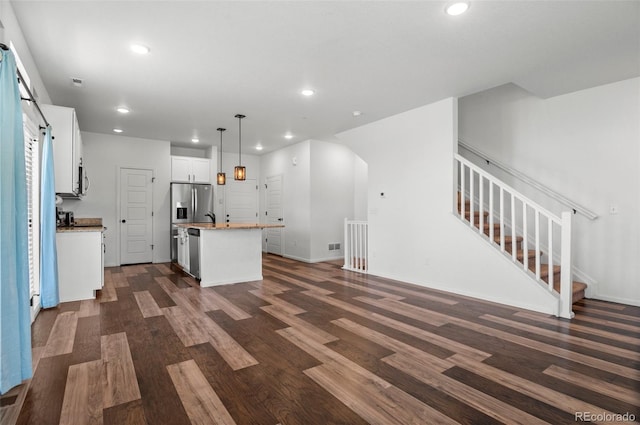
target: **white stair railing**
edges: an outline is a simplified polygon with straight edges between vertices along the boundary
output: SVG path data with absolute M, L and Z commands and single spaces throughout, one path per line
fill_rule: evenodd
M 344 262 L 343 269 L 358 272 L 367 273 L 368 267 L 368 221 L 349 220 L 345 218 L 344 231 Z
M 531 277 L 560 297 L 556 315 L 565 318 L 572 318 L 572 296 L 571 225 L 572 215 L 570 211 L 563 212 L 560 218 L 518 192 L 510 186 L 486 172 L 460 155 L 454 154 L 457 163 L 459 192 L 457 213 L 461 220 L 502 252 L 507 255 Z M 560 265 L 559 283 L 553 274 L 555 265 Z M 543 257 L 547 260 L 547 282 L 543 277 L 545 269 L 542 263 Z

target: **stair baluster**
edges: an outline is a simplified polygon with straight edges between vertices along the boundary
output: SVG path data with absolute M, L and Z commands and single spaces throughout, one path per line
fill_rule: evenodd
M 457 209 L 459 218 L 463 221 L 467 220 L 471 229 L 477 228 L 478 233 L 511 258 L 515 264 L 522 262 L 521 268 L 530 276 L 558 295 L 559 303 L 556 309 L 558 317 L 573 318 L 571 307 L 573 301 L 583 297 L 585 284 L 578 282 L 572 282 L 571 247 L 571 212 L 563 212 L 560 218 L 526 197 L 511 187 L 457 154 L 454 156 L 458 164 L 458 184 L 459 188 Z M 547 264 L 542 263 L 543 250 L 546 250 Z M 494 190 L 499 190 L 497 205 Z M 547 225 L 547 231 L 543 233 L 541 225 Z M 559 247 L 553 246 L 559 242 Z M 542 239 L 546 233 L 546 240 Z

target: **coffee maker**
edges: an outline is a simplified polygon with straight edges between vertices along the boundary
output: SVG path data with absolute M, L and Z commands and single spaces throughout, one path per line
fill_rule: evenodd
M 74 226 L 74 213 L 71 211 L 63 211 L 57 208 L 56 209 L 56 223 L 57 227 L 67 227 Z

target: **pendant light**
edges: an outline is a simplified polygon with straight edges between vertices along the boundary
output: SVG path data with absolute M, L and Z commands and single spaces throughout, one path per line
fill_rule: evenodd
M 246 168 L 241 165 L 241 120 L 246 116 L 241 114 L 237 114 L 234 118 L 238 118 L 239 126 L 239 165 L 234 168 L 234 180 L 243 181 L 246 179 Z
M 217 174 L 217 184 L 220 185 L 225 185 L 226 183 L 226 175 L 223 171 L 223 165 L 222 158 L 223 152 L 222 148 L 223 136 L 223 132 L 227 130 L 224 128 L 216 128 L 218 129 L 216 130 L 220 132 L 220 145 L 219 166 L 219 171 Z

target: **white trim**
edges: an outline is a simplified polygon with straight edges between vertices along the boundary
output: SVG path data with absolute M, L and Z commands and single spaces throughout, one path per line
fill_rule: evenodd
M 342 255 L 335 257 L 318 258 L 310 259 L 294 256 L 286 254 L 283 254 L 282 257 L 310 264 L 315 263 L 331 261 L 339 260 L 343 258 L 343 256 Z M 262 252 L 266 253 L 265 251 Z
M 403 278 L 399 278 L 396 276 L 387 276 L 374 271 L 369 270 L 369 275 L 375 276 L 407 283 L 448 293 L 461 295 L 500 304 L 512 308 L 519 308 L 551 315 L 556 315 L 555 309 L 551 308 L 547 310 L 540 308 L 540 306 L 531 304 L 514 302 L 511 300 L 507 300 L 497 297 L 486 296 L 485 294 L 462 290 L 453 290 L 449 285 L 430 282 L 418 282 Z M 557 300 L 548 305 L 553 306 L 557 305 Z M 547 291 L 544 292 L 552 296 L 552 294 Z
M 640 300 L 631 299 L 605 295 L 601 294 L 596 294 L 591 297 L 586 297 L 591 299 L 617 303 L 627 305 L 633 306 L 640 307 Z

